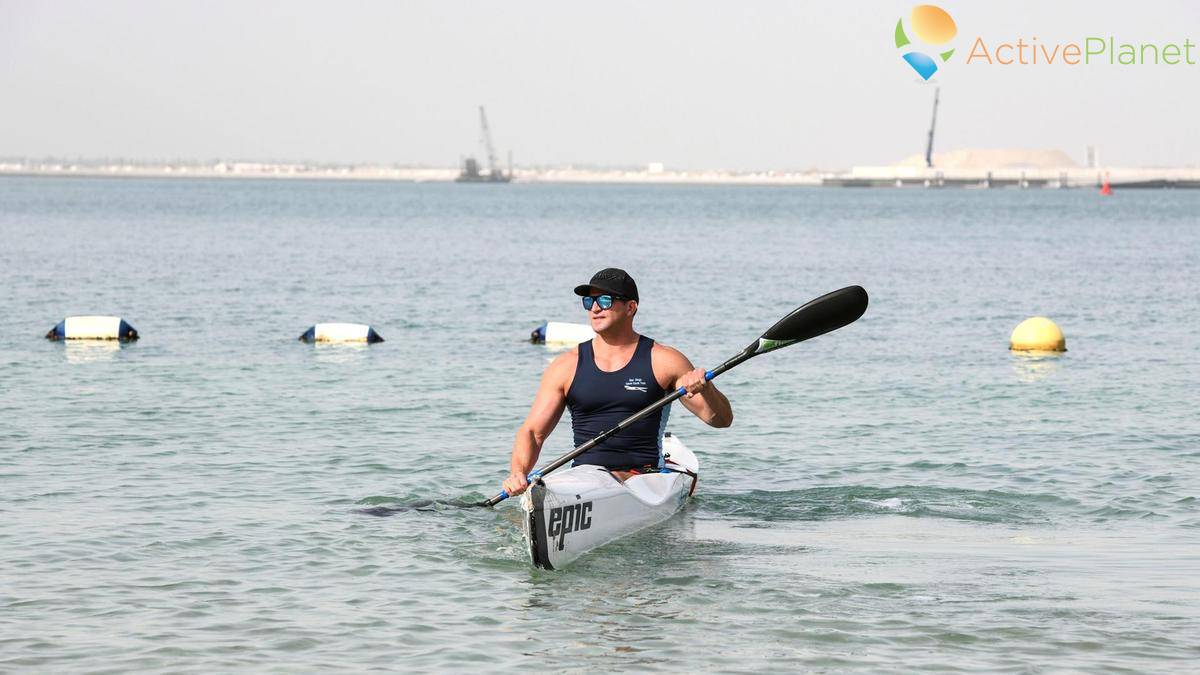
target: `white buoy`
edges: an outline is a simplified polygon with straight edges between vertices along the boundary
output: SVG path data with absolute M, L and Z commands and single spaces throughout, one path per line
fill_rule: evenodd
M 589 325 L 560 322 L 547 322 L 533 331 L 530 337 L 530 342 L 563 345 L 573 345 L 593 339 L 596 335 Z
M 308 329 L 299 339 L 305 342 L 333 343 L 352 342 L 376 343 L 385 341 L 371 326 L 365 324 L 343 323 L 318 323 Z
M 120 340 L 125 341 L 136 340 L 140 337 L 138 331 L 123 319 L 115 316 L 107 316 L 90 315 L 67 317 L 48 332 L 46 338 L 52 340 Z

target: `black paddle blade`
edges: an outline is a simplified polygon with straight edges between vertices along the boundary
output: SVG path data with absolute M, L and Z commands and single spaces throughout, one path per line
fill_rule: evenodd
M 819 297 L 796 309 L 780 320 L 761 336 L 753 354 L 762 354 L 801 341 L 822 335 L 852 323 L 863 315 L 868 305 L 868 294 L 862 287 L 856 285 L 840 289 Z

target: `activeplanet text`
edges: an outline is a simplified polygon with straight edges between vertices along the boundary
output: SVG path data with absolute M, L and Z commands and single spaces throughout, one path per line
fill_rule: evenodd
M 1197 63 L 1196 44 L 1187 38 L 1181 43 L 1132 43 L 1118 42 L 1113 36 L 1103 37 L 1088 36 L 1080 43 L 1076 42 L 1046 44 L 1034 37 L 1028 42 L 1019 37 L 1016 41 L 990 45 L 981 37 L 977 37 L 966 60 L 966 64 L 1013 65 L 1083 65 L 1098 64 L 1121 65 L 1193 65 Z

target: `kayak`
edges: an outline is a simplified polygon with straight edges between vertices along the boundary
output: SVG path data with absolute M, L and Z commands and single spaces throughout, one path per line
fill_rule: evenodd
M 623 483 L 602 466 L 584 464 L 558 471 L 536 481 L 522 496 L 522 523 L 529 555 L 535 567 L 546 569 L 562 568 L 589 551 L 668 519 L 678 511 L 694 491 L 699 467 L 695 455 L 676 437 L 668 433 L 663 438 L 664 467 L 659 472 L 632 476 Z

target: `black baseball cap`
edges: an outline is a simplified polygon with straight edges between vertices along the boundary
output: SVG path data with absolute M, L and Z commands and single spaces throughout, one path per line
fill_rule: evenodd
M 632 277 L 624 270 L 617 268 L 606 268 L 595 273 L 589 282 L 575 287 L 574 292 L 580 296 L 586 296 L 590 294 L 591 289 L 594 289 L 636 301 L 639 300 L 637 287 Z

